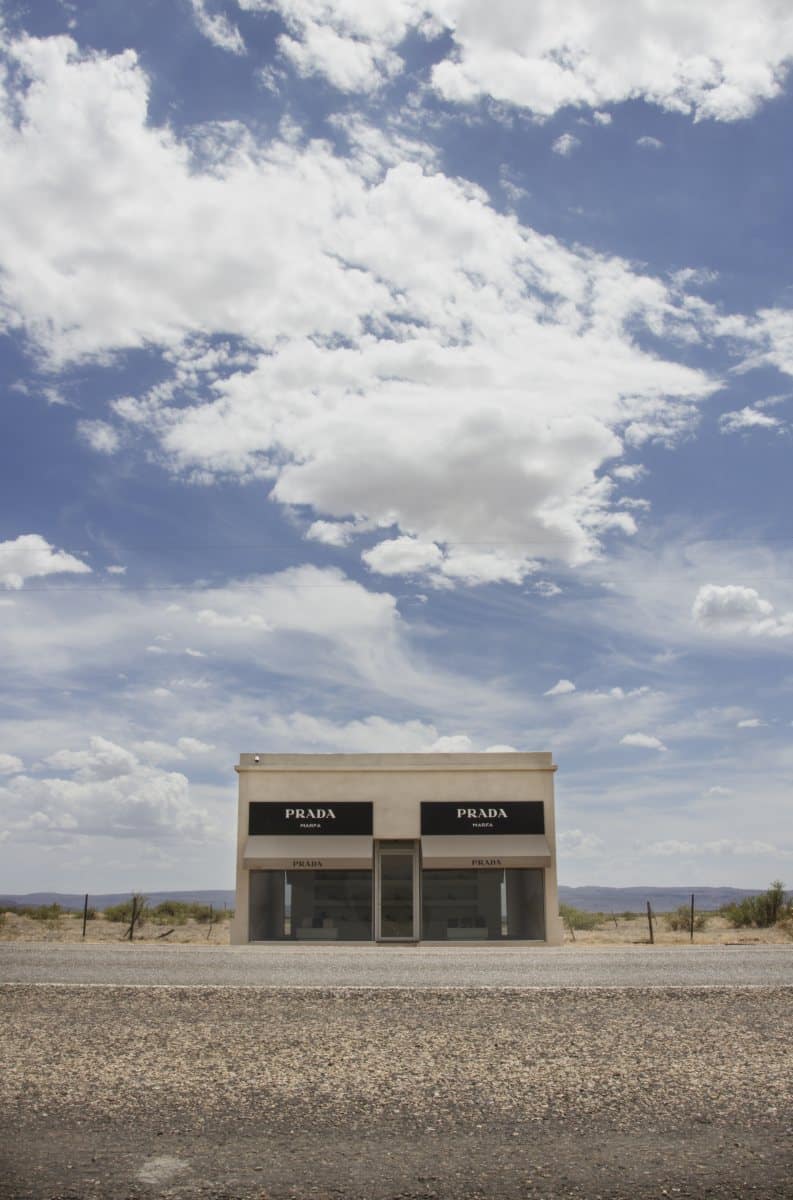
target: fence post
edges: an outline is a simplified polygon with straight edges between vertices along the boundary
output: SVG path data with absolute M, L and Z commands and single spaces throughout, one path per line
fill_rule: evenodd
M 695 905 L 695 895 L 691 893 L 690 910 L 690 942 L 693 943 L 694 937 Z
M 649 899 L 647 902 L 647 912 L 650 944 L 654 944 L 654 935 L 652 919 L 652 911 Z
M 84 939 L 86 935 L 86 929 L 88 913 L 88 894 L 85 894 L 83 914 L 82 929 L 82 938 Z
M 137 895 L 133 893 L 132 900 L 132 906 L 131 919 L 128 936 L 128 940 L 132 943 L 135 923 L 137 915 Z

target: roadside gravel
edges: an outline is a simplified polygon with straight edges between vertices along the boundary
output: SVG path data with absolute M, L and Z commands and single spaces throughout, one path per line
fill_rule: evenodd
M 289 1196 L 406 1197 L 641 1197 L 653 1195 L 790 1197 L 790 1114 L 793 1097 L 793 989 L 302 989 L 18 986 L 0 988 L 0 1135 L 8 1162 L 0 1196 L 17 1200 L 94 1200 L 152 1196 L 278 1199 Z
M 302 945 L 221 947 L 190 945 L 163 947 L 125 943 L 86 945 L 13 942 L 0 944 L 0 981 L 34 983 L 139 984 L 298 987 L 469 987 L 561 987 L 776 986 L 793 986 L 793 943 L 785 946 L 582 947 L 534 948 L 502 946 L 306 946 Z

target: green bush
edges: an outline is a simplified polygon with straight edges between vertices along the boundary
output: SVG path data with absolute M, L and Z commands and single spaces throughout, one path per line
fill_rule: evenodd
M 131 897 L 128 901 L 124 901 L 118 904 L 109 906 L 104 910 L 104 916 L 106 920 L 126 923 L 128 926 L 132 918 L 133 898 Z M 136 911 L 135 924 L 139 925 L 144 918 L 148 918 L 149 912 L 145 896 L 139 895 L 135 897 L 136 903 Z
M 753 897 L 746 897 L 739 901 L 722 907 L 721 913 L 735 928 L 753 926 L 764 929 L 793 918 L 793 898 L 785 895 L 784 883 L 776 879 L 765 892 Z
M 690 932 L 691 907 L 687 904 L 682 904 L 676 909 L 664 916 L 665 923 L 670 930 Z M 694 918 L 694 932 L 706 929 L 707 917 L 705 913 L 695 911 Z
M 573 930 L 592 930 L 604 922 L 604 915 L 600 913 L 593 913 L 578 909 L 573 906 L 562 903 L 559 907 L 559 913 L 563 921 Z
M 58 903 L 53 903 L 49 905 L 24 905 L 17 908 L 9 908 L 9 911 L 13 911 L 20 915 L 28 916 L 35 920 L 48 921 L 57 920 L 60 916 L 64 914 L 64 910 Z
M 227 910 L 217 910 L 211 905 L 207 905 L 196 902 L 188 902 L 173 900 L 165 900 L 151 909 L 149 915 L 150 919 L 156 923 L 161 924 L 183 925 L 188 920 L 193 920 L 200 923 L 208 923 L 223 919 L 230 915 Z

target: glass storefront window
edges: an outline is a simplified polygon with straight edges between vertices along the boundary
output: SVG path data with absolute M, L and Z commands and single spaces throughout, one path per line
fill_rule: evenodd
M 510 939 L 531 940 L 545 940 L 544 871 L 530 868 L 486 869 L 423 869 L 422 874 L 422 938 L 429 941 L 494 940 Z
M 368 870 L 264 870 L 250 872 L 250 937 L 252 941 L 264 940 L 349 941 L 372 939 L 372 872 Z

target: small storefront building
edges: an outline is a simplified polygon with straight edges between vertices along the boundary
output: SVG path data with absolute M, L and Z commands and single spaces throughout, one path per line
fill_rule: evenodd
M 493 942 L 561 944 L 562 926 L 558 915 L 553 782 L 555 769 L 550 753 L 481 753 L 312 755 L 242 754 L 236 770 L 239 777 L 236 906 L 231 942 L 299 942 L 462 943 Z

